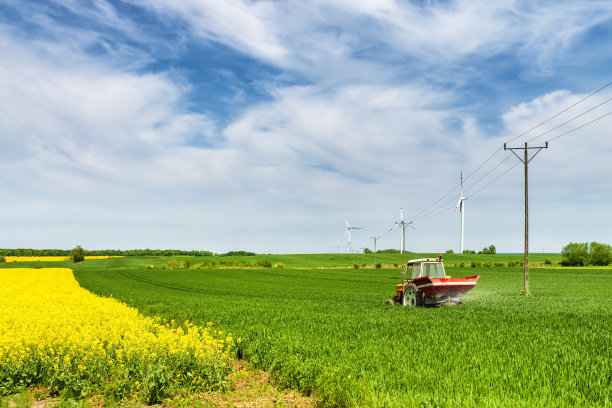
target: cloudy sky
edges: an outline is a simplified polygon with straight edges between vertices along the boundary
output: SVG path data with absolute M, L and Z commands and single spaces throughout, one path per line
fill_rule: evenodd
M 502 146 L 538 146 L 549 143 L 529 165 L 530 251 L 559 252 L 567 242 L 598 241 L 612 243 L 612 114 L 612 61 L 612 3 L 608 0 L 553 1 L 469 0 L 447 1 L 339 0 L 311 1 L 187 0 L 0 0 L 0 212 L 0 248 L 71 248 L 78 244 L 88 249 L 177 248 L 222 252 L 241 249 L 264 253 L 346 252 L 344 217 L 361 229 L 352 231 L 352 248 L 372 247 L 370 236 L 381 235 L 377 248 L 399 248 L 399 231 L 386 232 L 401 215 L 416 227 L 407 231 L 408 250 L 435 252 L 459 248 L 460 214 L 453 211 L 458 200 L 460 172 L 464 171 L 465 219 L 465 248 L 477 250 L 494 243 L 500 253 L 523 251 L 524 204 L 522 163 Z

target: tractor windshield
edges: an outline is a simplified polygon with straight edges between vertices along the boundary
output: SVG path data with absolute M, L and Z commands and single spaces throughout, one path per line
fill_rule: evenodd
M 412 279 L 415 279 L 419 277 L 420 275 L 420 269 L 421 265 L 420 263 L 416 263 L 412 265 Z
M 423 276 L 428 276 L 432 278 L 444 278 L 445 276 L 443 265 L 444 264 L 438 263 L 426 263 L 422 266 L 424 267 Z

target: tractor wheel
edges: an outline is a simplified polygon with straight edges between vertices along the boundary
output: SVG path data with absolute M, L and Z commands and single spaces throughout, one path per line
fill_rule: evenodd
M 390 305 L 394 305 L 396 303 L 391 299 L 387 299 L 385 303 Z
M 418 290 L 416 292 L 416 306 L 425 306 L 425 301 L 424 294 L 422 291 Z
M 405 306 L 416 306 L 417 304 L 417 289 L 416 285 L 412 283 L 407 283 L 404 291 L 402 304 Z

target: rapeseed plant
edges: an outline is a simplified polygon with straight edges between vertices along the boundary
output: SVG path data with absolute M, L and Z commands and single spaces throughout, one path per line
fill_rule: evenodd
M 80 287 L 69 269 L 60 268 L 38 269 L 0 269 L 0 388 L 0 395 L 13 394 L 33 385 L 47 387 L 67 398 L 84 397 L 101 393 L 112 399 L 132 399 L 155 403 L 182 390 L 209 390 L 223 387 L 234 355 L 234 342 L 231 335 L 213 334 L 212 323 L 203 329 L 187 322 L 181 327 L 174 327 L 161 320 L 142 316 L 136 310 L 114 299 L 97 296 Z

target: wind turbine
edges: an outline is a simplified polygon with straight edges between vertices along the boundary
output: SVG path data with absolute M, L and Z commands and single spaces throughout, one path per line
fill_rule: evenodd
M 403 218 L 403 209 L 401 203 L 400 206 L 400 221 L 396 221 L 394 226 L 387 231 L 390 232 L 398 226 L 402 227 L 401 228 L 401 246 L 400 253 L 404 254 L 405 250 L 405 231 L 406 227 L 410 226 L 411 228 L 416 229 L 411 225 L 413 221 L 407 222 L 405 222 Z
M 463 196 L 463 183 L 462 170 L 461 172 L 460 197 L 456 207 L 454 211 L 456 211 L 459 207 L 459 209 L 461 213 L 461 232 L 460 249 L 460 253 L 463 253 L 464 249 L 464 218 L 465 210 L 464 201 L 468 198 Z
M 364 229 L 360 227 L 351 227 L 346 217 L 344 217 L 344 220 L 347 226 L 347 228 L 345 232 L 345 236 L 349 235 L 348 236 L 347 245 L 347 253 L 351 253 L 351 230 L 354 229 Z

